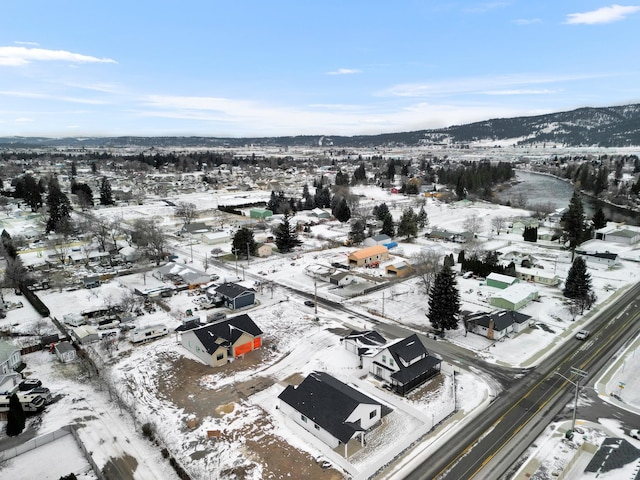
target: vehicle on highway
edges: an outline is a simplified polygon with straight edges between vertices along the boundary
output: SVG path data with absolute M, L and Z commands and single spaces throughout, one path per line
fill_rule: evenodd
M 311 300 L 307 300 L 303 302 L 305 306 L 313 307 L 315 306 L 315 302 Z
M 576 333 L 575 338 L 579 340 L 585 340 L 589 337 L 590 333 L 589 331 L 585 330 L 580 330 L 580 331 Z

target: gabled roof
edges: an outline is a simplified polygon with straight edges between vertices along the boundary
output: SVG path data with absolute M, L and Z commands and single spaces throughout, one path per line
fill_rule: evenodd
M 357 260 L 362 259 L 368 258 L 372 256 L 377 255 L 388 252 L 388 250 L 385 246 L 381 245 L 375 245 L 370 247 L 369 247 L 352 252 L 349 257 Z
M 222 345 L 233 344 L 241 337 L 244 332 L 254 337 L 261 335 L 262 331 L 246 313 L 238 316 L 212 323 L 192 330 L 193 332 L 205 348 L 208 354 L 212 354 Z
M 380 403 L 323 372 L 313 372 L 297 387 L 287 386 L 278 398 L 328 432 L 343 443 L 347 443 L 356 432 L 364 430 L 359 424 L 345 421 L 360 404 L 375 405 L 381 405 Z
M 362 331 L 352 330 L 351 333 L 344 337 L 344 340 L 352 340 L 364 346 L 381 346 L 386 344 L 386 339 L 377 332 L 373 330 Z
M 247 288 L 237 284 L 229 282 L 221 285 L 215 288 L 215 291 L 226 297 L 231 298 L 236 298 L 244 294 L 249 292 L 254 294 L 254 290 L 250 288 Z
M 416 333 L 404 339 L 402 339 L 392 344 L 387 347 L 389 351 L 395 358 L 399 366 L 402 368 L 404 364 L 407 364 L 416 359 L 424 355 L 429 355 L 424 345 L 418 337 Z
M 468 322 L 487 328 L 489 328 L 492 319 L 494 323 L 493 329 L 496 331 L 501 331 L 516 323 L 520 324 L 525 322 L 531 318 L 530 316 L 519 312 L 505 310 L 505 311 L 496 312 L 491 314 L 481 313 L 468 317 Z
M 442 362 L 439 358 L 428 355 L 426 357 L 407 367 L 403 367 L 399 370 L 391 375 L 391 378 L 397 381 L 401 384 L 405 384 L 418 377 L 424 373 L 429 371 Z

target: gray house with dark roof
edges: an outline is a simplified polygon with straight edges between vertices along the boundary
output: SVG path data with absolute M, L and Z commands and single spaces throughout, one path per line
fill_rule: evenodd
M 374 355 L 370 357 L 363 357 L 364 366 L 370 373 L 388 383 L 395 392 L 400 395 L 405 395 L 415 388 L 421 385 L 440 372 L 441 359 L 430 355 L 417 335 L 413 334 L 407 338 L 398 340 L 382 348 Z
M 492 340 L 498 340 L 506 336 L 510 333 L 518 333 L 529 326 L 531 318 L 530 316 L 516 311 L 505 310 L 489 314 L 483 312 L 471 315 L 466 318 L 467 331 L 484 336 Z
M 307 376 L 298 387 L 289 385 L 278 397 L 280 401 L 279 409 L 296 423 L 320 439 L 332 448 L 336 448 L 341 445 L 345 446 L 344 456 L 348 456 L 347 444 L 354 438 L 359 438 L 364 446 L 365 432 L 371 429 L 380 421 L 382 413 L 382 404 L 357 390 L 343 383 L 324 372 L 314 372 Z
M 245 354 L 258 348 L 262 345 L 262 331 L 248 315 L 244 314 L 185 331 L 181 335 L 181 342 L 182 346 L 204 363 L 211 366 L 222 366 L 232 359 L 241 357 Z
M 226 307 L 232 309 L 238 309 L 255 304 L 255 290 L 237 284 L 228 282 L 230 283 L 225 283 L 215 288 L 216 295 L 221 297 Z

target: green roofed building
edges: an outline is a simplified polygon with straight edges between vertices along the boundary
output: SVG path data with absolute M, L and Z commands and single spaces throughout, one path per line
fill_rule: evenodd
M 252 208 L 250 211 L 250 218 L 261 219 L 265 219 L 272 216 L 273 214 L 272 210 L 257 208 Z

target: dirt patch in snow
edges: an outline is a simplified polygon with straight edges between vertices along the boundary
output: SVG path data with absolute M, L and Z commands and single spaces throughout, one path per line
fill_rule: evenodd
M 217 374 L 222 378 L 259 366 L 265 356 L 271 353 L 261 349 L 249 353 L 242 359 L 218 368 L 212 368 L 186 357 L 169 353 L 161 353 L 158 358 L 163 365 L 156 378 L 159 396 L 167 400 L 185 411 L 188 416 L 195 415 L 198 420 L 208 417 L 220 418 L 224 416 L 227 422 L 232 423 L 235 415 L 244 415 L 236 407 L 248 396 L 272 385 L 274 380 L 269 377 L 257 376 L 245 381 L 216 388 L 206 381 Z M 305 478 L 313 480 L 338 480 L 344 478 L 341 473 L 333 469 L 323 469 L 315 459 L 307 453 L 291 447 L 285 440 L 271 433 L 275 428 L 272 424 L 268 415 L 261 411 L 258 421 L 228 432 L 232 437 L 229 441 L 243 440 L 246 456 L 262 466 L 262 479 L 291 478 Z M 248 465 L 234 467 L 233 473 L 237 479 L 251 478 L 254 473 Z

